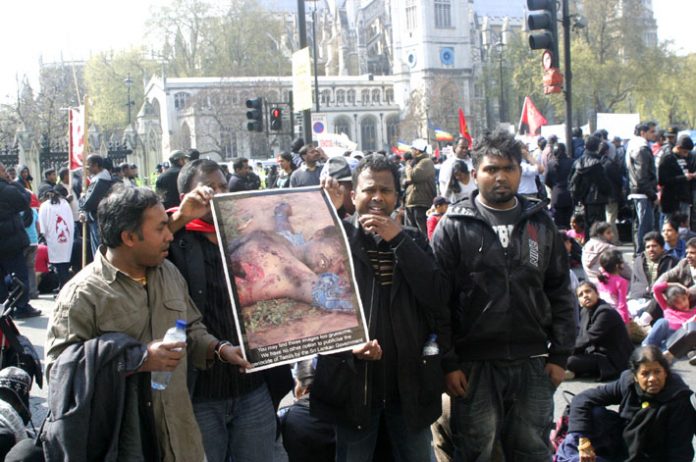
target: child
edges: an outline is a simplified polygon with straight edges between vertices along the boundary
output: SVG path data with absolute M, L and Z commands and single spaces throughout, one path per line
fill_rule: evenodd
M 585 244 L 586 240 L 585 219 L 585 214 L 577 213 L 572 216 L 570 221 L 571 229 L 565 232 L 566 234 L 576 240 L 581 246 Z
M 433 199 L 433 204 L 432 208 L 428 211 L 427 226 L 427 234 L 428 240 L 431 240 L 437 225 L 442 216 L 447 212 L 448 206 L 450 203 L 447 199 L 441 196 L 438 196 Z
M 598 276 L 598 289 L 600 297 L 611 304 L 619 313 L 624 323 L 628 324 L 630 320 L 630 316 L 627 306 L 627 295 L 629 282 L 620 275 L 624 267 L 624 263 L 622 255 L 620 251 L 615 249 L 607 249 L 601 254 L 599 259 L 600 269 Z
M 687 290 L 683 285 L 675 283 L 657 282 L 653 287 L 654 298 L 663 310 L 664 317 L 655 321 L 650 331 L 643 342 L 643 346 L 654 345 L 664 349 L 667 339 L 685 323 L 691 319 L 696 313 L 696 307 L 693 307 Z

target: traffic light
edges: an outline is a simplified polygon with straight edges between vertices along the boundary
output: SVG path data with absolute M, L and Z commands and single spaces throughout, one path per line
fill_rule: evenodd
M 282 128 L 282 113 L 281 108 L 275 107 L 270 110 L 270 130 L 275 131 L 280 131 Z
M 247 129 L 250 131 L 263 132 L 263 99 L 259 97 L 254 98 L 246 100 L 246 107 L 250 109 L 246 114 L 248 122 L 247 123 Z
M 529 34 L 529 44 L 531 49 L 536 50 L 549 50 L 551 53 L 551 67 L 555 68 L 559 68 L 557 16 L 556 0 L 527 0 L 527 7 L 530 12 L 527 19 L 528 27 L 530 31 L 539 31 Z

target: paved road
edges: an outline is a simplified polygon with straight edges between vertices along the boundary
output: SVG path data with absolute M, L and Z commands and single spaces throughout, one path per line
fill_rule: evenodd
M 53 311 L 54 302 L 51 296 L 43 296 L 38 300 L 32 301 L 33 306 L 42 310 L 45 316 L 24 320 L 20 320 L 16 323 L 21 333 L 27 336 L 32 342 L 36 348 L 41 358 L 44 354 L 44 345 L 48 320 L 48 314 Z M 575 393 L 594 387 L 598 383 L 588 380 L 576 380 L 562 384 L 555 396 L 555 412 L 558 417 L 563 410 L 565 405 L 562 390 L 568 390 Z M 46 412 L 45 404 L 47 393 L 45 385 L 43 390 L 34 385 L 31 402 L 34 422 L 39 426 Z M 692 366 L 686 361 L 675 361 L 674 370 L 682 376 L 692 389 L 696 390 L 696 366 Z M 628 247 L 623 247 L 627 261 L 632 261 Z

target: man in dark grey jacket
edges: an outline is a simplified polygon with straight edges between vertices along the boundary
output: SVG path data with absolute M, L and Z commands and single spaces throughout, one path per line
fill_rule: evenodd
M 541 201 L 526 199 L 517 194 L 521 173 L 521 145 L 505 131 L 496 131 L 477 140 L 473 156 L 474 172 L 479 191 L 450 209 L 433 235 L 432 245 L 438 264 L 448 276 L 453 290 L 449 302 L 453 344 L 443 360 L 448 392 L 453 398 L 451 416 L 455 449 L 462 461 L 490 461 L 500 449 L 507 460 L 550 461 L 549 432 L 553 417 L 553 393 L 563 379 L 566 361 L 574 346 L 576 326 L 566 253 L 556 228 Z
M 626 161 L 629 180 L 630 192 L 628 198 L 633 200 L 635 207 L 638 223 L 635 241 L 637 245 L 636 254 L 643 252 L 643 237 L 649 232 L 654 230 L 654 204 L 657 197 L 657 175 L 655 161 L 648 143 L 655 139 L 655 122 L 637 124 L 634 133 L 634 137 L 629 142 L 627 150 Z

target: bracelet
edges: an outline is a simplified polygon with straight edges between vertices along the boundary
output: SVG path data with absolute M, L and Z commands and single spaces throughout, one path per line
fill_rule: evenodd
M 216 345 L 214 349 L 214 352 L 220 362 L 225 363 L 229 363 L 228 361 L 224 360 L 222 356 L 221 355 L 223 349 L 227 346 L 232 346 L 231 342 L 227 341 L 219 341 Z

